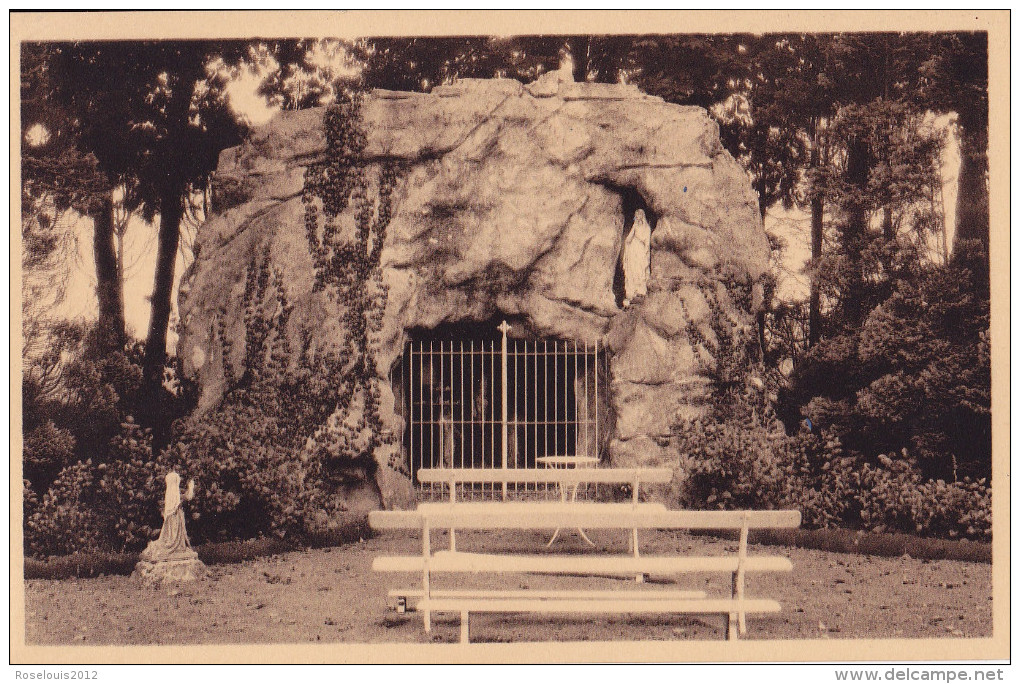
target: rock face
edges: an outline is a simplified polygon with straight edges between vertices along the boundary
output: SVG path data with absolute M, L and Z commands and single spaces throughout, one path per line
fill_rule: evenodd
M 769 249 L 747 175 L 720 145 L 717 127 L 703 109 L 667 104 L 630 86 L 561 82 L 553 74 L 527 86 L 512 80 L 463 80 L 425 94 L 373 90 L 363 107 L 370 175 L 386 160 L 402 160 L 408 168 L 394 194 L 394 210 L 381 259 L 388 292 L 377 358 L 380 374 L 389 375 L 410 333 L 457 322 L 510 320 L 515 330 L 530 335 L 598 344 L 609 353 L 609 389 L 615 422 L 607 456 L 614 466 L 678 464 L 678 454 L 668 446 L 671 424 L 703 414 L 718 346 L 717 330 L 749 325 L 760 299 L 758 282 L 766 269 Z M 255 132 L 244 145 L 222 152 L 214 183 L 214 214 L 199 231 L 197 257 L 182 282 L 180 354 L 186 373 L 201 383 L 200 410 L 216 403 L 223 390 L 222 361 L 215 338 L 216 316 L 226 316 L 225 330 L 243 337 L 242 294 L 250 255 L 267 249 L 274 266 L 283 271 L 294 313 L 290 324 L 305 326 L 324 340 L 339 334 L 337 308 L 321 293 L 312 293 L 314 270 L 305 234 L 301 196 L 304 168 L 326 152 L 322 109 L 283 113 Z M 400 506 L 412 496 L 409 480 L 388 468 L 393 446 L 380 449 L 377 479 L 386 506 Z M 386 429 L 398 433 L 402 424 L 387 377 L 382 377 L 381 413 Z M 649 262 L 624 251 L 624 245 L 645 243 Z M 632 236 L 635 217 L 649 226 Z

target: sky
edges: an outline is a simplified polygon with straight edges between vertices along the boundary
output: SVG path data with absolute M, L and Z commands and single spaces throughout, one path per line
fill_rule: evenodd
M 131 218 L 125 238 L 125 251 L 128 256 L 125 289 L 125 315 L 129 332 L 139 339 L 144 339 L 148 328 L 150 310 L 149 305 L 155 266 L 155 238 L 158 225 L 158 215 L 151 226 L 137 216 Z M 782 260 L 783 268 L 777 292 L 779 299 L 788 301 L 807 298 L 809 284 L 804 268 L 810 256 L 810 216 L 801 209 L 786 210 L 777 205 L 766 214 L 765 229 L 783 238 L 786 244 Z M 78 222 L 79 248 L 68 290 L 69 294 L 59 312 L 67 318 L 96 317 L 95 280 L 91 240 L 91 223 L 83 218 Z M 260 77 L 246 72 L 227 88 L 232 107 L 253 125 L 263 125 L 277 112 L 255 93 Z M 955 204 L 959 155 L 958 141 L 955 135 L 948 135 L 942 162 L 943 200 L 946 217 L 948 240 L 951 246 L 955 215 Z M 177 283 L 190 260 L 179 250 L 175 273 Z M 933 122 L 938 129 L 951 126 L 951 116 L 941 116 Z M 187 226 L 182 226 L 183 237 L 188 242 L 195 237 Z M 168 341 L 171 349 L 175 348 L 176 336 L 171 330 Z M 176 309 L 177 289 L 176 282 L 172 300 Z

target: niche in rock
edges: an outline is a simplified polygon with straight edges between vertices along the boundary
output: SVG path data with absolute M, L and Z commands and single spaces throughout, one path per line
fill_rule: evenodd
M 651 234 L 658 219 L 649 209 L 640 194 L 632 188 L 614 188 L 621 196 L 621 209 L 623 217 L 623 239 L 614 277 L 614 291 L 617 305 L 621 308 L 626 308 L 637 298 L 647 294 L 647 284 L 650 277 L 650 254 Z

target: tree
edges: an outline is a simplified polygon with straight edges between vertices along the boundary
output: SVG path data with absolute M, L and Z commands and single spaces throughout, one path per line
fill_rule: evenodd
M 661 97 L 668 102 L 703 107 L 711 112 L 744 85 L 749 71 L 745 52 L 740 49 L 750 37 L 737 34 L 721 35 L 690 35 L 643 37 L 635 39 L 626 68 L 628 81 L 636 84 L 647 93 Z
M 755 185 L 763 218 L 767 209 L 779 201 L 789 207 L 799 198 L 809 206 L 811 217 L 811 261 L 816 265 L 821 257 L 823 246 L 824 196 L 819 192 L 808 192 L 802 199 L 797 196 L 806 169 L 808 176 L 825 162 L 825 128 L 834 111 L 831 83 L 823 74 L 825 36 L 801 34 L 797 35 L 766 36 L 751 43 L 749 51 L 752 64 L 748 100 L 753 123 L 746 134 L 750 139 L 745 146 L 749 168 L 759 170 Z M 821 289 L 817 273 L 812 273 L 808 312 L 808 345 L 816 343 L 821 335 Z
M 961 244 L 969 240 L 976 240 L 986 252 L 989 244 L 989 213 L 988 170 L 988 36 L 985 32 L 940 34 L 932 35 L 930 53 L 919 69 L 922 78 L 918 96 L 921 103 L 935 111 L 957 113 L 960 130 L 961 158 L 956 214 L 956 242 Z
M 868 211 L 853 205 L 853 195 L 844 194 L 842 207 L 829 207 L 834 198 L 819 173 L 838 164 L 844 180 L 863 194 L 871 165 L 880 161 L 863 139 L 845 136 L 837 141 L 830 130 L 833 119 L 845 107 L 862 106 L 878 100 L 917 103 L 922 65 L 932 49 L 927 34 L 773 34 L 743 40 L 738 51 L 748 63 L 745 84 L 736 90 L 737 102 L 746 102 L 746 113 L 731 105 L 721 127 L 726 146 L 751 171 L 762 214 L 777 201 L 787 205 L 797 202 L 809 208 L 811 215 L 811 287 L 809 301 L 809 345 L 817 344 L 824 330 L 821 272 L 827 209 L 840 215 L 828 217 L 841 223 L 832 247 L 846 255 L 849 268 L 861 271 L 860 257 L 866 247 Z M 862 277 L 848 279 L 844 315 L 857 321 L 864 312 L 858 298 Z M 892 208 L 882 207 L 886 232 L 892 233 Z M 883 149 L 880 140 L 874 150 Z
M 572 36 L 565 39 L 566 49 L 572 61 L 573 77 L 575 82 L 617 83 L 630 64 L 633 56 L 634 38 L 630 36 Z
M 152 419 L 158 412 L 157 399 L 163 374 L 176 258 L 185 203 L 194 189 L 204 187 L 222 149 L 239 143 L 243 130 L 229 106 L 224 91 L 227 75 L 212 65 L 236 63 L 246 55 L 246 44 L 240 41 L 214 42 L 165 41 L 159 42 L 122 42 L 81 42 L 54 45 L 57 101 L 72 115 L 79 148 L 95 156 L 102 171 L 128 190 L 129 208 L 139 210 L 148 221 L 159 215 L 156 267 L 151 302 L 152 309 L 145 348 L 144 371 L 150 406 L 143 416 Z M 97 215 L 112 225 L 112 211 L 105 204 Z M 115 259 L 102 267 L 116 269 Z M 112 255 L 112 229 L 109 235 Z
M 871 310 L 859 329 L 845 329 L 821 341 L 797 368 L 783 402 L 787 425 L 795 424 L 807 415 L 813 425 L 839 437 L 845 446 L 871 460 L 884 453 L 899 453 L 905 448 L 917 458 L 925 476 L 951 481 L 989 476 L 991 464 L 989 305 L 987 297 L 987 261 L 977 248 L 957 251 L 948 266 L 912 260 L 903 266 L 910 274 L 895 281 L 891 295 Z
M 113 215 L 112 182 L 100 171 L 94 154 L 81 148 L 74 113 L 64 107 L 58 96 L 61 76 L 54 64 L 60 53 L 60 48 L 49 44 L 24 43 L 21 52 L 21 126 L 25 135 L 22 141 L 22 234 L 25 257 L 26 275 L 51 260 L 59 245 L 66 242 L 75 222 L 59 220 L 67 215 L 86 215 L 93 221 L 93 242 L 99 311 L 104 349 L 116 349 L 126 341 L 122 285 L 116 276 Z M 25 300 L 39 301 L 34 296 Z
M 502 63 L 489 47 L 489 39 L 484 37 L 462 38 L 378 38 L 368 39 L 359 45 L 359 55 L 363 61 L 362 81 L 365 87 L 427 92 L 435 86 L 450 82 L 456 78 L 480 78 L 491 77 L 497 73 Z
M 281 39 L 261 42 L 250 47 L 250 53 L 246 61 L 264 74 L 257 93 L 264 96 L 270 106 L 286 110 L 294 110 L 325 105 L 335 97 L 337 85 L 347 81 L 357 81 L 357 73 L 364 60 L 365 52 L 363 45 L 334 39 Z

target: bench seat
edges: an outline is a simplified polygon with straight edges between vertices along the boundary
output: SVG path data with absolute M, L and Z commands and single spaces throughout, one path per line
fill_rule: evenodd
M 672 511 L 657 503 L 512 503 L 423 503 L 414 511 L 371 511 L 368 524 L 374 529 L 421 529 L 426 517 L 433 528 L 484 529 L 545 529 L 574 526 L 595 529 L 680 529 L 701 530 L 728 529 L 795 528 L 800 525 L 800 513 L 796 511 Z
M 706 592 L 691 590 L 565 590 L 543 589 L 501 590 L 481 590 L 434 590 L 430 592 L 431 599 L 519 599 L 552 600 L 557 599 L 576 600 L 673 600 L 702 599 L 706 597 Z M 421 586 L 416 588 L 394 589 L 388 592 L 388 597 L 402 602 L 402 607 L 410 611 L 421 601 L 425 593 Z
M 782 608 L 777 601 L 766 599 L 655 599 L 614 598 L 610 599 L 587 597 L 564 599 L 514 598 L 437 598 L 421 599 L 418 610 L 434 612 L 459 612 L 461 616 L 461 643 L 469 643 L 469 616 L 471 612 L 508 613 L 600 613 L 623 614 L 631 613 L 706 614 L 727 615 L 727 630 L 732 636 L 736 630 L 736 619 L 737 614 L 779 612 Z
M 442 550 L 435 552 L 429 560 L 428 572 L 568 574 L 597 575 L 633 575 L 638 573 L 664 575 L 704 572 L 736 572 L 741 561 L 737 556 L 716 556 L 694 557 L 683 556 L 561 555 L 545 554 L 525 555 L 489 554 Z M 420 556 L 386 556 L 374 558 L 372 569 L 379 572 L 421 572 L 425 570 L 425 559 Z M 786 572 L 792 570 L 792 563 L 788 558 L 780 556 L 754 556 L 743 559 L 743 571 L 748 572 Z

